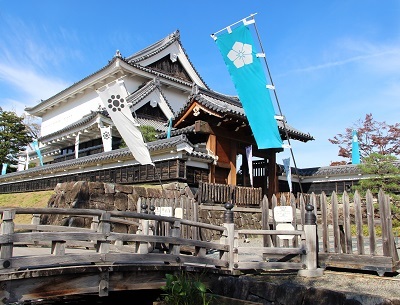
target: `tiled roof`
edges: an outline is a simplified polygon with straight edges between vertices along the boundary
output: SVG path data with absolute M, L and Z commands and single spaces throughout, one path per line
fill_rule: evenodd
M 156 131 L 162 132 L 166 132 L 168 128 L 168 127 L 165 122 L 155 120 L 138 116 L 136 119 L 141 126 L 150 126 L 154 128 L 155 128 Z
M 153 56 L 159 53 L 170 45 L 174 43 L 175 41 L 179 41 L 180 34 L 178 30 L 177 30 L 166 37 L 143 49 L 127 57 L 126 60 L 130 63 L 136 63 Z
M 178 113 L 176 117 L 177 118 L 181 117 L 188 110 L 191 105 L 194 100 L 207 108 L 223 115 L 237 116 L 246 119 L 246 114 L 245 116 L 244 110 L 240 101 L 237 97 L 225 95 L 214 91 L 202 88 L 196 88 L 197 93 L 192 94 L 189 98 L 187 102 L 183 107 Z M 302 132 L 286 123 L 284 125 L 282 121 L 277 120 L 278 128 L 281 133 L 285 132 L 285 126 L 288 131 L 289 136 L 296 139 L 303 141 L 314 140 L 314 138 L 309 134 Z
M 32 168 L 22 171 L 10 173 L 0 178 L 0 182 L 5 178 L 16 178 L 22 176 L 37 175 L 42 173 L 44 174 L 49 173 L 54 171 L 67 170 L 70 168 L 75 168 L 79 166 L 88 166 L 86 165 L 101 163 L 106 161 L 115 162 L 119 159 L 133 158 L 129 148 L 124 148 L 96 154 L 66 161 Z M 173 137 L 166 139 L 162 139 L 147 143 L 148 148 L 150 152 L 153 152 L 166 149 L 176 148 L 177 145 L 186 144 L 192 147 L 193 146 L 184 134 L 179 136 Z M 188 152 L 187 155 L 190 156 L 206 159 L 211 161 L 213 158 L 206 154 L 198 151 L 194 148 L 193 152 Z
M 137 67 L 143 67 L 135 64 L 141 61 L 153 56 L 159 53 L 175 42 L 178 42 L 182 49 L 187 59 L 195 72 L 205 85 L 208 89 L 208 87 L 198 72 L 195 68 L 188 55 L 182 45 L 180 38 L 180 34 L 179 29 L 164 38 L 134 54 L 126 58 L 127 62 Z
M 187 134 L 192 133 L 195 131 L 195 126 L 194 124 L 183 128 L 176 129 L 172 129 L 171 132 L 171 137 L 183 134 Z M 167 136 L 166 130 L 165 132 L 158 135 L 159 140 L 160 139 L 168 137 Z
M 93 111 L 89 114 L 84 116 L 79 120 L 55 132 L 48 134 L 47 135 L 40 138 L 39 137 L 39 141 L 44 142 L 53 137 L 63 133 L 71 130 L 75 128 L 80 127 L 87 124 L 96 122 L 97 117 L 104 117 L 104 118 L 108 117 L 107 111 L 105 110 L 101 110 L 103 111 Z
M 361 171 L 359 167 L 355 164 L 348 164 L 346 165 L 329 166 L 319 167 L 309 168 L 299 169 L 299 174 L 302 176 L 312 177 L 317 176 L 327 176 L 342 175 L 361 174 Z
M 159 77 L 162 78 L 174 81 L 175 82 L 189 87 L 193 84 L 192 83 L 172 76 L 150 68 L 142 66 L 138 64 L 132 63 L 127 63 L 129 64 L 133 67 L 134 67 L 145 72 L 147 72 L 154 75 Z
M 146 83 L 144 86 L 133 92 L 126 98 L 127 101 L 133 105 L 135 105 L 145 98 L 147 96 L 153 92 L 153 91 L 158 90 L 164 99 L 169 109 L 173 114 L 174 112 L 166 97 L 160 88 L 160 86 L 158 78 L 156 80 L 152 80 Z

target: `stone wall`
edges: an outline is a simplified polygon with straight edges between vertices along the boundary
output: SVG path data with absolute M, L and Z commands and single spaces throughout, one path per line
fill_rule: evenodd
M 73 182 L 59 183 L 54 190 L 54 193 L 48 201 L 48 207 L 61 208 L 94 209 L 139 212 L 138 202 L 139 198 L 145 198 L 149 204 L 151 202 L 155 204 L 163 198 L 169 200 L 179 201 L 181 197 L 193 197 L 189 188 L 183 184 L 175 183 L 164 185 L 162 190 L 160 186 L 148 187 L 96 182 L 79 181 Z M 73 217 L 62 215 L 46 215 L 41 218 L 41 223 L 46 224 L 54 224 L 68 226 L 90 227 L 92 219 L 80 217 Z M 119 225 L 122 227 L 118 231 L 125 232 L 124 225 Z
M 193 205 L 198 204 L 190 188 L 185 183 L 174 183 L 163 185 L 163 189 L 159 186 L 149 186 L 147 187 L 98 182 L 76 181 L 78 182 L 71 182 L 59 183 L 54 190 L 54 193 L 48 201 L 48 207 L 111 210 L 139 212 L 138 202 L 139 198 L 149 206 L 167 206 L 178 207 L 183 205 L 186 219 L 217 225 L 222 225 L 225 208 L 221 205 L 203 205 L 197 209 L 194 209 Z M 262 229 L 261 216 L 261 209 L 249 208 L 250 209 L 241 208 L 241 210 L 234 213 L 234 221 L 237 229 Z M 54 224 L 68 226 L 90 227 L 92 219 L 80 217 L 73 217 L 62 215 L 44 215 L 41 221 L 44 224 Z M 215 236 L 216 232 L 207 230 L 201 230 L 203 240 L 209 240 L 220 237 Z M 119 225 L 115 224 L 116 230 L 120 232 L 124 232 L 131 230 L 124 225 Z
M 364 284 L 355 279 L 351 279 L 351 284 L 348 285 L 348 291 L 339 291 L 338 287 L 342 284 L 341 280 L 328 277 L 306 278 L 299 277 L 295 274 L 288 276 L 281 273 L 273 275 L 247 276 L 220 276 L 217 280 L 212 282 L 210 288 L 213 293 L 235 299 L 245 300 L 253 303 L 250 304 L 277 305 L 318 305 L 322 304 L 327 305 L 400 305 L 400 297 L 397 293 L 398 289 L 397 283 L 392 283 L 387 281 L 381 280 L 384 283 L 377 283 L 378 280 L 370 281 L 369 285 L 378 285 L 384 292 L 377 294 L 372 294 L 368 285 L 368 281 Z M 338 277 L 344 277 L 339 274 Z M 317 287 L 317 281 L 320 287 Z

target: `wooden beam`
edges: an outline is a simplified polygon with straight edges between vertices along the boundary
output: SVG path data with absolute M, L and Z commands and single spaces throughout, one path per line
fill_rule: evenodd
M 271 150 L 270 151 L 268 161 L 268 198 L 271 199 L 273 195 L 278 193 L 278 179 L 277 174 L 276 159 L 276 155 L 275 151 Z
M 230 172 L 228 176 L 228 184 L 235 185 L 237 184 L 236 168 L 236 164 L 237 146 L 237 142 L 235 141 L 231 141 L 230 144 Z
M 208 149 L 215 154 L 216 154 L 216 148 L 217 144 L 216 137 L 214 134 L 210 134 L 208 140 L 206 144 L 206 148 Z M 215 164 L 211 163 L 213 164 L 210 164 L 210 169 L 208 182 L 211 183 L 215 183 Z

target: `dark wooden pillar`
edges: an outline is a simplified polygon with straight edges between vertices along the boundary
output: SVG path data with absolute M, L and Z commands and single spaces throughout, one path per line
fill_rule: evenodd
M 279 192 L 278 183 L 277 171 L 276 160 L 276 153 L 274 150 L 270 150 L 268 154 L 268 183 L 268 198 L 271 199 L 273 194 L 277 194 Z
M 217 140 L 215 135 L 210 135 L 207 142 L 206 146 L 212 153 L 216 154 Z M 215 164 L 213 163 L 211 164 L 210 165 L 210 169 L 208 181 L 210 183 L 215 183 Z
M 242 153 L 242 174 L 243 182 L 242 180 L 243 186 L 249 186 L 249 172 L 248 161 L 246 152 L 244 153 Z
M 228 184 L 235 185 L 237 184 L 236 167 L 237 147 L 237 142 L 235 141 L 231 141 L 230 144 L 230 157 L 229 155 L 230 160 L 229 165 L 230 163 L 230 172 L 228 178 Z

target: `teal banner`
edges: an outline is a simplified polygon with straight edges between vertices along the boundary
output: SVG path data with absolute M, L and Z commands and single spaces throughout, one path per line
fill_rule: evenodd
M 2 168 L 1 175 L 5 175 L 6 173 L 7 168 L 8 164 L 7 163 L 3 163 L 2 166 Z
M 358 139 L 357 132 L 358 131 L 354 130 L 352 132 L 352 164 L 360 164 L 360 157 L 359 144 Z
M 253 133 L 259 149 L 276 148 L 282 148 L 282 142 L 275 117 L 275 113 L 271 98 L 267 84 L 263 67 L 260 59 L 257 54 L 252 35 L 248 26 L 242 24 L 236 27 L 216 36 L 216 43 L 219 48 L 232 79 Z
M 43 160 L 39 147 L 38 142 L 39 141 L 35 140 L 32 143 L 32 145 L 38 156 L 41 166 L 43 166 Z

